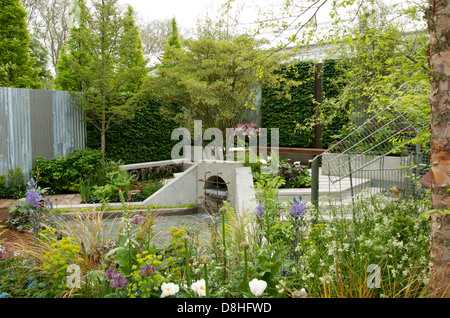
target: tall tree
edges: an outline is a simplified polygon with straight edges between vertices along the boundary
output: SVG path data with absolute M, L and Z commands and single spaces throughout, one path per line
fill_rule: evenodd
M 450 280 L 450 188 L 450 146 L 449 141 L 450 111 L 450 29 L 450 0 L 429 0 L 429 8 L 426 13 L 430 37 L 429 53 L 430 75 L 430 92 L 429 96 L 431 107 L 430 125 L 431 137 L 431 160 L 432 182 L 431 186 L 432 198 L 432 207 L 437 210 L 431 216 L 431 240 L 430 255 L 433 264 L 432 268 L 438 284 L 433 287 L 438 294 L 448 288 Z
M 28 12 L 28 16 L 27 20 L 31 30 L 39 40 L 41 40 L 43 44 L 46 48 L 50 57 L 50 61 L 54 70 L 56 67 L 60 53 L 69 35 L 70 31 L 73 12 L 72 8 L 73 2 L 72 0 L 21 0 L 25 8 Z
M 158 93 L 159 98 L 164 101 L 165 109 L 178 121 L 180 125 L 191 126 L 193 119 L 203 120 L 205 128 L 213 127 L 218 128 L 224 132 L 226 128 L 232 128 L 238 123 L 245 111 L 255 105 L 255 99 L 261 86 L 277 86 L 284 80 L 280 74 L 276 72 L 280 67 L 279 63 L 283 58 L 279 55 L 268 58 L 265 50 L 260 47 L 267 42 L 245 35 L 240 35 L 231 40 L 218 41 L 210 37 L 202 37 L 197 40 L 185 40 L 183 49 L 175 46 L 166 45 L 165 57 L 158 70 L 158 77 L 152 78 L 148 88 Z M 172 109 L 173 104 L 181 108 Z M 295 83 L 291 82 L 286 87 Z
M 35 60 L 31 55 L 30 45 L 31 41 L 26 21 L 27 13 L 23 7 L 19 0 L 0 0 L 0 86 L 26 88 L 40 88 L 41 86 L 38 78 L 39 68 L 34 67 Z
M 169 44 L 167 45 L 173 46 L 177 48 L 181 48 L 181 44 L 179 34 L 177 23 L 175 18 L 172 18 L 171 23 L 171 34 L 168 39 L 167 43 Z
M 79 99 L 78 107 L 86 114 L 86 120 L 100 131 L 102 157 L 105 158 L 106 146 L 105 134 L 112 127 L 132 117 L 141 104 L 138 101 L 138 92 L 142 80 L 148 72 L 146 65 L 147 61 L 143 57 L 138 30 L 134 23 L 131 9 L 124 13 L 119 8 L 116 0 L 98 0 L 92 1 L 92 7 L 87 7 L 85 0 L 78 0 L 76 4 L 79 11 L 78 25 L 72 29 L 70 42 L 57 70 L 57 84 L 59 88 L 69 90 L 80 89 L 80 93 L 74 93 Z

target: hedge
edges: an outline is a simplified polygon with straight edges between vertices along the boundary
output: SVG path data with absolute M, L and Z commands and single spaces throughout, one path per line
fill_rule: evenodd
M 322 73 L 322 85 L 323 99 L 329 99 L 338 97 L 340 92 L 340 84 L 336 83 L 336 79 L 340 76 L 341 72 L 337 67 L 337 61 L 333 59 L 328 59 L 323 62 Z M 339 116 L 334 117 L 332 123 L 323 127 L 322 138 L 322 144 L 323 148 L 329 148 L 335 140 L 340 139 L 333 136 L 339 136 L 341 132 L 342 127 L 348 122 L 348 116 L 347 111 L 339 113 Z M 333 111 L 333 109 L 324 109 L 325 114 L 329 113 Z
M 115 126 L 106 132 L 106 157 L 116 161 L 120 160 L 125 164 L 155 161 L 163 160 L 167 160 L 171 158 L 171 149 L 178 141 L 171 141 L 171 135 L 172 131 L 179 126 L 174 121 L 166 118 L 160 112 L 160 105 L 157 101 L 153 99 L 135 113 L 134 118 L 127 120 L 120 124 Z M 87 124 L 87 147 L 94 149 L 100 149 L 100 132 L 91 125 Z
M 301 122 L 313 116 L 314 112 L 313 96 L 314 92 L 314 73 L 313 71 L 314 63 L 310 61 L 301 61 L 289 68 L 284 67 L 282 71 L 285 73 L 287 78 L 302 81 L 301 85 L 292 88 L 290 92 L 292 96 L 290 100 L 286 98 L 276 98 L 276 90 L 263 88 L 262 92 L 261 115 L 261 126 L 268 129 L 268 143 L 270 143 L 270 128 L 279 128 L 279 147 L 294 147 L 307 148 L 312 146 L 314 136 L 314 132 L 301 133 L 295 130 L 297 122 Z
M 314 138 L 314 130 L 300 132 L 296 129 L 296 123 L 302 124 L 304 122 L 314 116 L 314 62 L 310 61 L 301 61 L 296 63 L 293 67 L 283 69 L 287 78 L 294 79 L 303 83 L 299 86 L 295 87 L 291 90 L 292 99 L 284 98 L 280 99 L 275 96 L 276 91 L 271 89 L 264 88 L 262 91 L 261 122 L 261 126 L 269 129 L 268 143 L 270 143 L 270 128 L 279 128 L 280 137 L 279 142 L 279 147 L 290 147 L 307 148 L 312 147 Z M 340 74 L 335 60 L 324 60 L 322 68 L 322 89 L 323 99 L 338 97 L 340 88 L 334 81 Z M 333 136 L 338 135 L 342 127 L 348 120 L 346 114 L 342 114 L 334 119 L 332 124 L 322 127 L 322 148 L 328 148 L 335 139 Z M 325 114 L 332 111 L 332 109 L 324 109 Z

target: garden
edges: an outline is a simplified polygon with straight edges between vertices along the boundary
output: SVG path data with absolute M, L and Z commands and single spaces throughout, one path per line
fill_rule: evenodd
M 224 136 L 229 128 L 246 130 L 244 146 L 253 145 L 250 136 L 267 127 L 266 147 L 289 147 L 297 149 L 334 150 L 334 157 L 350 154 L 387 155 L 399 140 L 433 155 L 432 136 L 442 129 L 428 129 L 430 118 L 430 89 L 429 36 L 424 25 L 425 4 L 408 3 L 406 7 L 361 1 L 333 2 L 331 12 L 333 35 L 318 41 L 327 52 L 320 61 L 304 58 L 287 44 L 302 50 L 312 42 L 318 27 L 312 19 L 303 25 L 280 46 L 268 51 L 266 41 L 257 36 L 279 28 L 277 38 L 290 28 L 284 19 L 270 17 L 254 31 L 241 33 L 229 19 L 199 21 L 197 32 L 180 34 L 174 17 L 158 51 L 158 64 L 149 67 L 145 29 L 135 21 L 133 7 L 119 8 L 117 0 L 69 1 L 76 9 L 77 17 L 71 16 L 63 50 L 54 53 L 55 78 L 45 73 L 45 63 L 27 31 L 27 23 L 40 25 L 34 16 L 27 17 L 26 9 L 38 16 L 43 8 L 41 2 L 8 1 L 0 19 L 17 23 L 24 48 L 34 52 L 33 58 L 19 51 L 26 66 L 8 69 L 15 61 L 0 60 L 0 86 L 19 89 L 46 88 L 70 92 L 71 107 L 84 115 L 83 120 L 54 123 L 41 145 L 40 133 L 19 141 L 20 134 L 6 136 L 0 146 L 0 199 L 14 200 L 2 221 L 3 206 L 0 210 L 0 298 L 287 298 L 449 298 L 450 286 L 435 273 L 442 241 L 432 235 L 438 227 L 430 221 L 434 215 L 448 217 L 448 206 L 436 206 L 436 202 L 448 202 L 448 168 L 433 169 L 441 188 L 422 186 L 420 177 L 414 181 L 414 195 L 385 193 L 351 193 L 351 202 L 321 206 L 301 197 L 279 200 L 283 189 L 312 188 L 311 162 L 290 158 L 277 158 L 275 153 L 254 158 L 246 150 L 243 165 L 253 173 L 254 206 L 241 214 L 226 200 L 217 211 L 208 211 L 193 223 L 183 215 L 173 215 L 168 227 L 160 228 L 167 207 L 136 205 L 153 195 L 184 169 L 175 163 L 126 171 L 122 166 L 173 159 L 174 129 L 181 128 L 195 147 L 198 140 L 211 140 L 210 127 Z M 71 140 L 64 140 L 66 149 L 58 153 L 57 131 L 77 124 L 86 132 L 81 149 L 74 149 Z M 12 165 L 15 144 L 28 143 L 33 155 L 31 169 Z M 77 195 L 83 203 L 93 207 L 65 210 L 54 207 L 52 196 Z M 23 116 L 23 130 L 38 129 L 48 118 L 34 108 L 35 116 Z M 408 131 L 390 123 L 400 114 L 406 122 L 418 124 Z M 298 9 L 295 2 L 287 1 L 277 14 L 281 17 Z M 354 5 L 354 18 L 341 20 L 338 10 Z M 373 122 L 375 128 L 356 134 L 375 113 L 381 119 Z M 195 120 L 201 120 L 205 129 L 195 136 Z M 224 16 L 231 13 L 235 1 L 226 1 Z M 396 138 L 377 138 L 375 131 L 381 131 Z M 0 112 L 9 116 L 9 108 L 0 103 Z M 52 36 L 32 35 L 43 43 Z M 351 145 L 346 138 L 353 134 L 357 140 Z M 0 129 L 2 136 L 16 129 Z M 449 162 L 438 158 L 436 166 Z M 427 164 L 416 171 L 430 170 Z M 4 51 L 18 51 L 5 45 Z M 393 153 L 401 157 L 410 153 Z
M 28 239 L 14 243 L 2 243 L 0 288 L 4 297 L 78 297 L 82 298 L 137 297 L 207 297 L 224 298 L 259 297 L 368 298 L 425 297 L 430 293 L 429 244 L 428 199 L 412 200 L 379 195 L 362 198 L 352 206 L 344 206 L 321 211 L 300 199 L 283 202 L 278 201 L 277 191 L 287 181 L 280 175 L 266 175 L 254 184 L 258 200 L 255 210 L 247 212 L 245 218 L 238 218 L 233 208 L 225 202 L 218 215 L 211 215 L 209 221 L 203 225 L 207 233 L 199 233 L 199 228 L 175 223 L 162 243 L 153 227 L 159 216 L 150 208 L 138 211 L 127 206 L 127 198 L 121 188 L 118 192 L 123 209 L 122 220 L 114 230 L 109 229 L 100 210 L 92 218 L 80 210 L 73 223 L 67 223 L 45 200 L 46 190 L 33 181 L 28 182 L 25 195 L 20 206 L 11 208 L 11 218 L 5 223 L 28 234 Z M 81 236 L 79 229 L 84 229 Z

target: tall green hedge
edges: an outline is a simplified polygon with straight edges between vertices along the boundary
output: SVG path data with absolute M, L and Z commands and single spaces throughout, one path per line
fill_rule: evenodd
M 277 98 L 275 90 L 263 88 L 262 92 L 261 115 L 261 126 L 268 129 L 268 143 L 270 143 L 270 128 L 279 128 L 279 147 L 294 147 L 307 148 L 312 146 L 314 135 L 313 131 L 308 133 L 295 131 L 296 123 L 300 123 L 314 115 L 314 106 L 313 102 L 314 86 L 314 63 L 311 61 L 301 61 L 290 67 L 284 67 L 282 71 L 285 73 L 287 78 L 302 81 L 302 84 L 291 89 L 290 93 L 292 97 L 291 99 L 283 98 Z
M 338 98 L 342 84 L 339 80 L 342 72 L 338 67 L 337 61 L 333 59 L 324 60 L 323 66 L 322 79 L 322 85 L 323 99 L 331 99 Z M 323 148 L 328 148 L 332 145 L 334 141 L 341 139 L 341 135 L 342 127 L 348 123 L 348 108 L 343 110 L 338 110 L 338 112 L 333 118 L 330 124 L 323 125 L 322 142 Z M 325 105 L 323 111 L 326 117 L 327 116 L 337 111 L 336 109 L 332 109 L 331 106 L 325 107 Z
M 287 77 L 299 81 L 303 81 L 301 85 L 292 89 L 291 93 L 292 97 L 291 100 L 284 98 L 280 99 L 275 96 L 276 91 L 267 89 L 263 89 L 262 93 L 261 120 L 262 127 L 269 128 L 268 142 L 270 143 L 270 128 L 279 128 L 280 134 L 279 147 L 290 147 L 307 148 L 312 147 L 314 138 L 314 131 L 312 130 L 305 132 L 296 131 L 296 123 L 302 124 L 314 116 L 314 62 L 310 61 L 300 61 L 293 67 L 283 69 Z M 323 100 L 331 98 L 337 98 L 339 95 L 340 87 L 336 80 L 340 75 L 336 60 L 329 59 L 323 62 L 322 71 L 322 88 Z M 322 148 L 328 148 L 339 134 L 343 125 L 347 123 L 348 118 L 347 113 L 343 112 L 336 116 L 331 124 L 322 125 Z M 333 111 L 333 109 L 323 109 L 325 116 Z
M 164 160 L 170 159 L 172 147 L 179 141 L 171 141 L 171 135 L 172 131 L 179 126 L 174 121 L 166 118 L 160 112 L 160 105 L 157 101 L 153 99 L 135 113 L 134 119 L 130 119 L 108 130 L 106 134 L 106 156 L 110 159 L 117 161 L 120 160 L 125 164 Z M 87 147 L 94 149 L 100 149 L 100 132 L 91 125 L 88 125 L 87 143 Z
M 322 73 L 322 85 L 323 99 L 329 99 L 338 98 L 342 84 L 338 79 L 341 75 L 342 71 L 338 68 L 337 61 L 333 59 L 328 59 L 323 62 Z M 323 148 L 328 148 L 332 145 L 334 141 L 339 140 L 342 128 L 348 121 L 348 109 L 338 111 L 340 112 L 334 116 L 331 123 L 323 126 L 322 143 Z M 330 107 L 322 109 L 326 116 L 336 111 L 337 110 Z

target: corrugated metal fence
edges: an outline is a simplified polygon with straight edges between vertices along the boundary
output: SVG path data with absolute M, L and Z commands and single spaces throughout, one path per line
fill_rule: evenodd
M 20 167 L 28 178 L 32 167 L 34 157 L 39 156 L 50 159 L 58 155 L 70 153 L 77 149 L 85 149 L 86 128 L 85 123 L 81 121 L 83 115 L 72 107 L 73 98 L 68 92 L 62 91 L 34 90 L 13 88 L 0 88 L 0 152 L 3 156 L 0 160 L 0 175 L 6 175 L 9 169 Z

